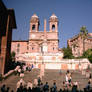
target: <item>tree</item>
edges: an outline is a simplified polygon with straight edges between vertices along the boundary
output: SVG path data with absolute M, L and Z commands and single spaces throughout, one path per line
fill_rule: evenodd
M 86 40 L 88 33 L 88 29 L 87 31 L 86 26 L 82 26 L 80 29 L 80 33 L 79 34 L 83 40 L 83 54 L 85 51 L 85 38 Z
M 88 58 L 88 59 L 92 64 L 92 49 L 88 49 L 88 50 L 84 52 L 82 57 L 84 58 Z
M 67 59 L 71 59 L 75 57 L 73 56 L 71 48 L 68 46 L 66 49 L 65 47 L 62 49 L 64 54 L 63 58 Z

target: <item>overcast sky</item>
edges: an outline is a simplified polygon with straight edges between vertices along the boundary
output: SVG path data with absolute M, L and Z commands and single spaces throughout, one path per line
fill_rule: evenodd
M 58 28 L 59 34 L 59 46 L 60 48 L 68 46 L 67 45 L 67 40 L 75 35 L 77 35 L 79 33 L 80 29 L 81 26 L 85 25 L 87 28 L 88 32 L 92 33 L 92 0 L 2 0 L 7 8 L 13 8 L 15 11 L 15 15 L 16 19 L 17 29 L 13 30 L 13 40 L 28 40 L 29 34 L 30 19 L 33 14 L 35 13 L 39 16 L 40 22 L 40 26 L 39 30 L 43 30 L 44 28 L 44 19 L 48 20 L 47 21 L 47 30 L 49 30 L 49 20 L 50 16 L 54 13 L 58 18 L 59 22 Z

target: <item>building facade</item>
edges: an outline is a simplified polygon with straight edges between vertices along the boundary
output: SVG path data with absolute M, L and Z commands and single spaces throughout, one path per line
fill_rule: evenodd
M 13 9 L 7 9 L 3 3 L 2 0 L 0 0 L 0 74 L 4 75 L 6 73 L 9 71 L 9 66 L 10 58 L 11 48 L 12 34 L 12 29 L 16 28 L 15 14 Z
M 63 58 L 63 54 L 61 50 L 59 48 L 58 43 L 59 45 L 58 30 L 58 19 L 56 15 L 54 14 L 53 13 L 49 20 L 49 30 L 45 29 L 47 28 L 46 25 L 46 20 L 44 20 L 44 30 L 42 31 L 39 30 L 40 23 L 39 18 L 35 13 L 31 18 L 30 21 L 30 26 L 29 37 L 27 41 L 12 41 L 12 46 L 11 53 L 13 50 L 16 54 L 16 61 L 24 62 L 29 65 L 33 63 L 35 68 L 39 68 L 44 67 L 44 69 L 67 69 L 65 70 L 69 69 L 86 69 L 89 63 L 90 62 L 86 59 L 81 59 L 81 61 L 76 59 L 76 60 L 71 59 L 70 61 L 69 59 L 65 60 Z M 81 68 L 80 67 L 81 65 Z
M 75 57 L 82 56 L 83 53 L 83 47 L 84 47 L 85 51 L 92 48 L 92 33 L 88 33 L 87 37 L 86 37 L 86 39 L 84 40 L 84 44 L 83 44 L 83 38 L 79 34 L 73 37 L 73 38 L 71 38 L 68 40 L 68 46 L 72 48 L 72 52 Z M 84 45 L 84 46 L 83 46 Z
M 44 62 L 44 63 L 49 62 L 58 62 L 58 60 L 61 60 L 63 56 L 63 54 L 59 48 L 58 43 L 59 45 L 58 30 L 58 19 L 56 15 L 54 14 L 53 13 L 49 20 L 49 29 L 47 32 L 46 26 L 47 22 L 46 24 L 46 18 L 44 21 L 44 30 L 42 31 L 39 30 L 40 23 L 39 18 L 35 13 L 31 18 L 30 21 L 30 26 L 29 37 L 27 41 L 12 41 L 12 45 L 11 52 L 13 52 L 13 50 L 16 54 L 16 61 L 22 61 L 28 63 L 36 63 L 34 62 L 38 63 L 37 62 L 41 63 Z
M 47 31 L 46 28 L 46 20 L 44 20 L 44 29 L 43 31 L 39 31 L 39 24 L 40 26 L 39 17 L 35 14 L 31 17 L 30 24 L 29 39 L 26 41 L 12 41 L 12 47 L 11 52 L 13 51 L 17 54 L 28 53 L 38 53 L 42 52 L 43 47 L 45 51 L 46 49 L 46 52 L 51 53 L 58 53 L 59 49 L 58 42 L 59 44 L 58 33 L 58 19 L 56 15 L 54 14 L 50 17 L 49 22 L 49 26 L 50 28 L 49 29 L 51 30 Z M 45 45 L 45 46 L 42 45 L 46 44 Z

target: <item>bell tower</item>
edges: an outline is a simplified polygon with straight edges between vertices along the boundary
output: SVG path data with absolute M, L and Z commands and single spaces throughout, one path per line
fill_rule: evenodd
M 35 14 L 31 17 L 30 26 L 30 32 L 38 32 L 39 30 L 39 19 L 37 15 Z
M 58 19 L 56 15 L 55 14 L 51 14 L 53 15 L 51 16 L 49 22 L 50 28 L 50 32 L 58 32 Z

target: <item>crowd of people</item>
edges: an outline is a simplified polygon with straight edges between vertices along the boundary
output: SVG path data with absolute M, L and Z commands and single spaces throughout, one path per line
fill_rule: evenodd
M 85 88 L 84 86 L 84 90 L 80 90 L 78 89 L 78 85 L 76 83 L 72 84 L 72 86 L 67 87 L 69 86 L 65 85 L 64 81 L 63 83 L 63 87 L 58 90 L 57 91 L 57 86 L 56 82 L 53 82 L 53 84 L 51 88 L 48 83 L 47 81 L 44 85 L 40 79 L 39 77 L 37 81 L 39 83 L 37 84 L 32 84 L 32 82 L 30 81 L 27 83 L 22 79 L 21 78 L 19 82 L 18 80 L 16 87 L 16 91 L 15 90 L 11 90 L 11 88 L 10 87 L 6 87 L 5 83 L 1 88 L 0 91 L 1 92 L 92 92 L 92 91 L 89 81 L 88 84 Z
M 53 81 L 52 87 L 51 85 L 50 87 L 48 82 L 47 81 L 44 85 L 41 78 L 39 76 L 38 78 L 33 80 L 34 81 L 32 84 L 32 81 L 28 81 L 27 83 L 23 80 L 24 74 L 25 70 L 26 71 L 30 72 L 34 66 L 33 67 L 33 63 L 32 65 L 24 65 L 20 66 L 20 67 L 16 72 L 15 74 L 21 77 L 21 79 L 17 82 L 16 87 L 16 91 L 15 90 L 11 90 L 11 88 L 6 86 L 5 84 L 1 86 L 3 87 L 0 88 L 0 92 L 88 92 L 92 92 L 91 83 L 91 74 L 88 81 L 88 83 L 84 88 L 84 90 L 79 90 L 79 85 L 77 81 L 76 82 L 72 82 L 72 75 L 70 71 L 68 69 L 65 76 L 65 81 L 63 81 L 62 86 L 63 84 L 62 88 L 58 89 L 58 87 L 56 81 Z
M 33 69 L 34 65 L 32 64 L 27 65 L 23 64 L 17 67 L 19 68 L 15 70 L 15 75 L 17 75 L 21 77 L 24 77 L 24 73 L 25 71 L 29 71 L 29 72 Z

